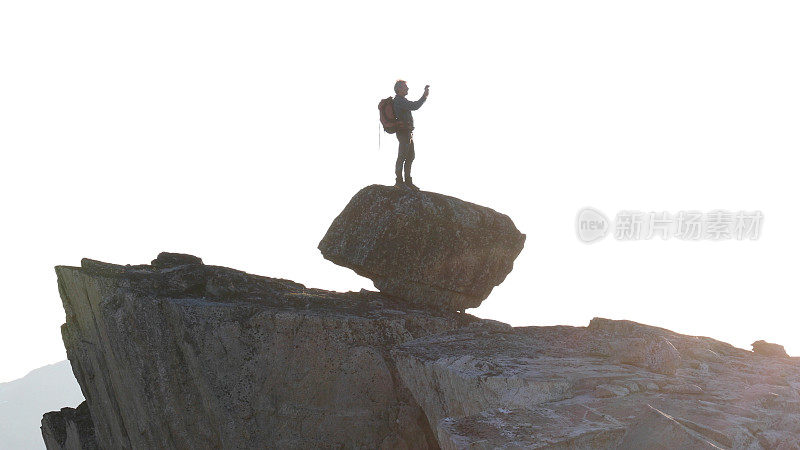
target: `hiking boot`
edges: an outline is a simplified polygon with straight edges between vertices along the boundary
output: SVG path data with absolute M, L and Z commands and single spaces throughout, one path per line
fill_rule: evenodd
M 399 188 L 407 188 L 407 186 L 403 181 L 401 178 L 397 178 L 394 187 Z
M 419 191 L 420 189 L 420 188 L 413 184 L 412 179 L 411 177 L 407 177 L 406 182 L 405 180 L 405 185 L 409 188 L 413 190 Z

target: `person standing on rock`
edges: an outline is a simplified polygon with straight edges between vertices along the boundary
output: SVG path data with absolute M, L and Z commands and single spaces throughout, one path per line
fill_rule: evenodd
M 415 153 L 413 137 L 413 118 L 411 112 L 420 108 L 426 100 L 429 94 L 429 85 L 426 85 L 423 95 L 416 101 L 411 101 L 405 98 L 409 90 L 405 80 L 399 80 L 395 83 L 394 90 L 396 95 L 393 100 L 393 106 L 394 112 L 398 120 L 405 125 L 395 133 L 399 142 L 398 155 L 395 168 L 396 178 L 396 187 L 401 187 L 405 186 L 415 190 L 419 190 L 419 188 L 413 184 L 411 176 L 411 166 L 415 157 Z M 403 171 L 405 174 L 405 182 L 403 178 Z

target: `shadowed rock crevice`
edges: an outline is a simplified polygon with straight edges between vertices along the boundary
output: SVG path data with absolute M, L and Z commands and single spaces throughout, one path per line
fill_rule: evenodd
M 76 408 L 63 408 L 59 411 L 48 412 L 42 417 L 41 429 L 43 438 L 48 449 L 69 450 L 95 450 L 99 448 L 95 436 L 94 425 L 86 402 L 84 401 Z

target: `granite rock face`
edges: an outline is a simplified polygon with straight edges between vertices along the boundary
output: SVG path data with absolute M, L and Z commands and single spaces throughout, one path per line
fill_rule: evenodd
M 800 361 L 796 358 L 778 358 L 761 356 L 709 338 L 689 336 L 632 322 L 594 318 L 588 327 L 501 327 L 482 322 L 457 330 L 400 344 L 393 353 L 403 380 L 425 412 L 443 448 L 497 449 L 502 448 L 800 448 Z
M 445 310 L 462 310 L 477 307 L 512 270 L 514 261 L 523 248 L 525 236 L 519 232 L 510 218 L 491 209 L 440 194 L 373 185 L 359 191 L 335 220 L 320 243 L 319 248 L 325 258 L 372 280 L 379 291 L 412 304 Z
M 423 412 L 409 391 L 401 383 L 389 351 L 400 343 L 434 333 L 455 329 L 477 319 L 467 315 L 416 310 L 374 292 L 344 294 L 306 288 L 291 281 L 256 276 L 221 267 L 208 266 L 190 255 L 163 254 L 150 265 L 121 266 L 83 259 L 81 267 L 56 267 L 58 283 L 67 319 L 61 330 L 67 353 L 93 419 L 97 442 L 101 448 L 297 448 L 334 447 L 391 448 L 433 448 L 438 445 Z M 44 432 L 49 448 L 72 448 L 50 444 L 64 441 L 62 433 Z M 58 421 L 52 415 L 45 422 Z
M 648 407 L 633 423 L 619 446 L 620 449 L 633 450 L 661 448 L 666 444 L 671 448 L 682 449 L 717 449 L 724 448 L 714 443 L 701 433 L 685 425 L 678 420 L 648 405 Z M 719 440 L 726 440 L 725 436 L 719 436 Z
M 42 433 L 48 449 L 139 448 L 436 448 L 453 449 L 550 448 L 720 448 L 767 449 L 800 447 L 800 362 L 797 358 L 742 350 L 710 338 L 688 336 L 634 322 L 596 318 L 587 326 L 516 327 L 459 313 L 415 307 L 377 292 L 339 293 L 307 288 L 292 281 L 257 276 L 222 267 L 210 266 L 193 256 L 163 253 L 149 265 L 123 266 L 83 259 L 81 267 L 57 266 L 58 283 L 67 319 L 62 332 L 69 359 L 87 400 L 79 408 L 47 413 L 42 421 Z
M 439 443 L 442 449 L 455 450 L 468 448 L 478 450 L 493 450 L 499 448 L 536 448 L 603 449 L 612 448 L 618 444 L 626 432 L 625 427 L 607 416 L 596 413 L 587 408 L 578 407 L 571 411 L 560 411 L 536 406 L 523 409 L 492 408 L 470 416 L 458 418 L 446 418 L 441 421 L 438 428 Z

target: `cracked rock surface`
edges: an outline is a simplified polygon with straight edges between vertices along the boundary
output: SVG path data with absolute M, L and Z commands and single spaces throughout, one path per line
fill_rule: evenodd
M 797 358 L 758 355 L 709 338 L 689 336 L 632 322 L 596 318 L 586 327 L 502 327 L 483 322 L 399 345 L 393 353 L 403 380 L 424 410 L 443 448 L 744 448 L 800 448 L 800 363 Z
M 81 407 L 45 414 L 41 426 L 48 449 L 101 448 L 440 448 L 451 449 L 546 448 L 705 448 L 779 449 L 800 447 L 800 362 L 775 348 L 758 343 L 753 353 L 710 338 L 690 336 L 625 320 L 593 319 L 588 326 L 518 327 L 435 308 L 421 308 L 374 291 L 339 293 L 307 288 L 297 283 L 204 264 L 197 256 L 163 253 L 149 265 L 123 266 L 84 259 L 79 267 L 57 266 L 58 284 L 67 318 L 61 332 L 73 370 L 87 400 Z
M 257 276 L 226 268 L 205 265 L 196 257 L 164 253 L 149 266 L 121 266 L 83 259 L 81 267 L 58 266 L 56 272 L 67 320 L 62 329 L 63 340 L 75 374 L 85 394 L 98 442 L 102 448 L 310 448 L 314 447 L 423 448 L 437 447 L 436 440 L 421 408 L 401 382 L 389 351 L 397 344 L 433 333 L 454 329 L 476 319 L 468 315 L 417 310 L 373 292 L 339 293 L 310 289 L 290 281 Z

